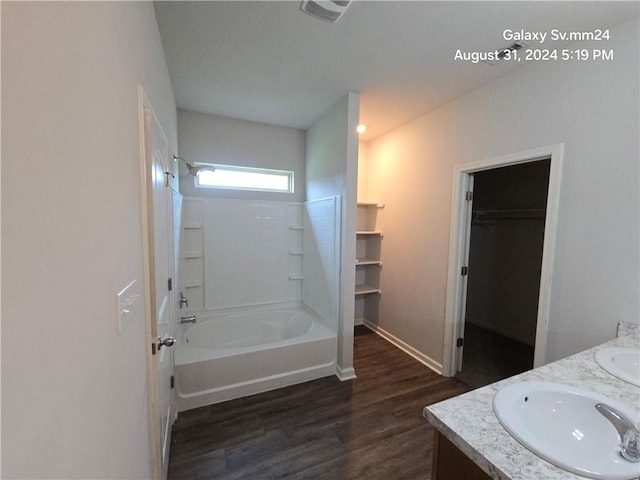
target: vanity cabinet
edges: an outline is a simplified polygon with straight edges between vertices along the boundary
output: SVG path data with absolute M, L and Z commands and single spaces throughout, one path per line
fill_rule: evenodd
M 355 299 L 355 311 L 354 326 L 377 321 L 380 291 L 380 277 L 382 265 L 380 253 L 383 235 L 377 224 L 377 213 L 383 206 L 376 203 L 358 203 L 357 208 L 356 254 L 355 265 L 356 270 Z
M 433 454 L 432 480 L 456 480 L 460 479 L 471 480 L 489 480 L 492 478 L 462 452 L 448 439 L 437 430 L 434 431 Z

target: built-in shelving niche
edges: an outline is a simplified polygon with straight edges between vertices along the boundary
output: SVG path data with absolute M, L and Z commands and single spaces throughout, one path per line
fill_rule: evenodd
M 355 266 L 356 270 L 355 299 L 355 312 L 354 325 L 359 325 L 367 323 L 377 323 L 380 297 L 382 293 L 380 286 L 380 277 L 382 268 L 381 255 L 381 249 L 383 234 L 378 228 L 378 212 L 384 205 L 373 203 L 358 203 L 357 209 L 356 253 Z
M 186 312 L 198 312 L 204 310 L 204 272 L 203 253 L 204 249 L 203 228 L 203 202 L 198 200 L 183 199 L 183 212 L 181 258 L 181 288 L 189 303 Z
M 288 251 L 288 297 L 289 301 L 299 300 L 302 299 L 303 265 L 303 258 L 304 254 L 303 243 L 304 229 L 303 208 L 303 204 L 287 204 L 288 235 L 287 245 Z

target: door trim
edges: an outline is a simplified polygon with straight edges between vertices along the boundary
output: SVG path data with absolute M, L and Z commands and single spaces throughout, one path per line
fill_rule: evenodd
M 466 283 L 465 277 L 460 274 L 462 266 L 468 261 L 468 229 L 469 220 L 466 206 L 465 193 L 471 186 L 472 174 L 489 169 L 525 163 L 550 157 L 549 185 L 548 189 L 538 310 L 534 359 L 534 368 L 545 363 L 549 321 L 550 303 L 560 192 L 564 144 L 560 143 L 462 165 L 454 167 L 453 178 L 449 255 L 445 313 L 445 324 L 443 354 L 443 376 L 456 376 L 458 364 L 458 350 L 456 346 L 456 340 L 463 324 L 462 314 L 464 310 Z
M 157 419 L 160 414 L 160 405 L 158 391 L 158 379 L 155 360 L 151 347 L 151 343 L 155 338 L 155 320 L 152 315 L 155 309 L 154 288 L 153 243 L 153 223 L 150 214 L 152 199 L 149 192 L 151 181 L 147 160 L 147 152 L 148 148 L 145 130 L 145 107 L 152 111 L 151 104 L 142 86 L 138 84 L 138 107 L 139 127 L 141 207 L 143 269 L 144 274 L 145 330 L 144 344 L 147 374 L 147 387 L 149 434 L 149 454 L 151 479 L 161 480 L 163 476 L 162 453 L 162 436 Z

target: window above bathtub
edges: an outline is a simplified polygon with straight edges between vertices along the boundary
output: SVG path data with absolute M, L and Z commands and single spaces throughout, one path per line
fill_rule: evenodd
M 195 186 L 199 188 L 207 188 L 256 191 L 294 193 L 294 172 L 292 171 L 257 168 L 214 164 L 196 163 L 195 166 L 204 165 L 214 167 L 216 171 L 202 171 L 195 177 L 194 182 Z

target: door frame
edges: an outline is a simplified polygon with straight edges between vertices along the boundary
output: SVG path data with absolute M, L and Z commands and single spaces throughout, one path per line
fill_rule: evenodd
M 490 169 L 526 163 L 550 157 L 550 167 L 543 246 L 543 250 L 534 357 L 534 368 L 545 364 L 552 281 L 555 253 L 555 246 L 561 183 L 564 143 L 560 143 L 457 166 L 453 170 L 452 205 L 446 301 L 442 375 L 454 377 L 457 373 L 459 360 L 459 350 L 455 344 L 464 325 L 463 315 L 465 310 L 467 277 L 460 274 L 461 270 L 468 262 L 470 227 L 470 211 L 465 195 L 472 185 L 474 173 Z
M 143 347 L 145 352 L 147 375 L 147 396 L 149 431 L 149 454 L 151 479 L 164 480 L 166 473 L 163 464 L 163 436 L 158 419 L 162 414 L 160 405 L 159 390 L 160 383 L 156 366 L 155 343 L 155 324 L 156 320 L 153 315 L 155 308 L 155 277 L 153 245 L 154 238 L 152 218 L 150 212 L 153 201 L 149 188 L 152 181 L 149 175 L 151 168 L 147 154 L 148 147 L 145 131 L 145 108 L 149 109 L 155 117 L 152 106 L 142 86 L 138 85 L 139 150 L 141 201 L 142 239 L 143 269 L 144 274 L 145 328 L 145 337 Z M 170 301 L 169 310 L 171 316 L 170 323 L 173 324 L 175 313 L 173 309 L 173 302 Z M 175 412 L 174 398 L 172 393 L 170 397 L 171 407 L 171 412 Z M 172 247 L 168 245 L 169 253 L 173 256 Z

